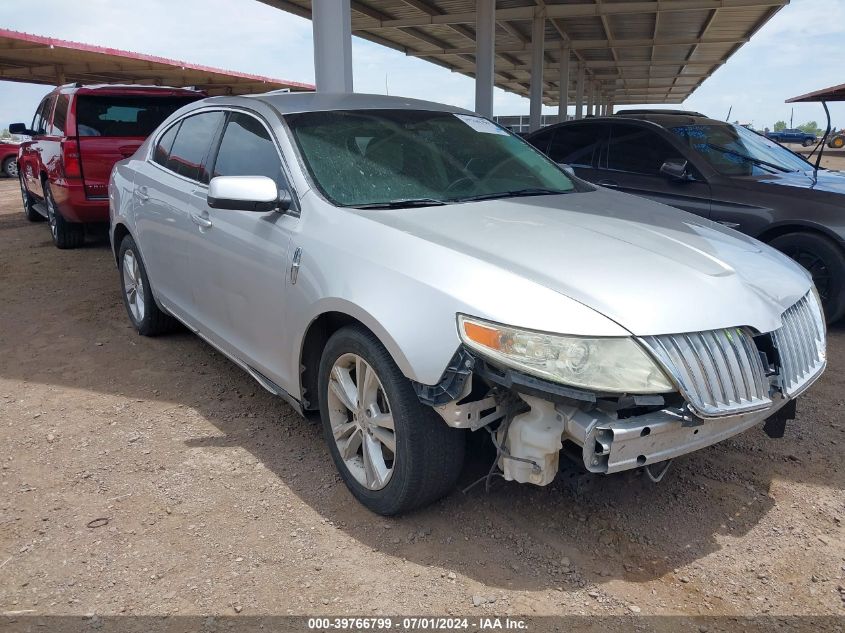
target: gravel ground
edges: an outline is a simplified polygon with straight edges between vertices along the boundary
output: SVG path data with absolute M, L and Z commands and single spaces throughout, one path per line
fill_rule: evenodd
M 435 506 L 392 521 L 372 515 L 356 503 L 336 475 L 317 425 L 302 419 L 196 337 L 183 333 L 155 339 L 138 337 L 131 328 L 120 299 L 117 274 L 106 241 L 91 240 L 83 250 L 59 251 L 51 246 L 47 226 L 24 220 L 15 181 L 0 181 L 0 601 L 0 612 L 47 614 L 498 614 L 502 615 L 625 614 L 630 619 L 651 614 L 702 615 L 804 614 L 845 616 L 845 471 L 841 455 L 845 440 L 845 326 L 835 326 L 830 333 L 830 365 L 825 377 L 799 402 L 799 416 L 782 440 L 769 440 L 758 427 L 722 444 L 676 460 L 663 483 L 654 485 L 638 472 L 597 478 L 568 469 L 547 489 L 497 482 L 492 491 L 456 492 Z M 488 455 L 476 445 L 463 480 L 468 484 L 486 467 Z

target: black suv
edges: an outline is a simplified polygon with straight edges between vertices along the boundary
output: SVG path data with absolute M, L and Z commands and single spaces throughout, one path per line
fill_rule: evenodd
M 571 166 L 576 175 L 590 182 L 658 201 L 708 218 L 762 240 L 795 259 L 810 271 L 823 301 L 829 323 L 845 314 L 845 173 L 818 169 L 801 157 L 754 131 L 691 112 L 648 110 L 630 110 L 612 116 L 570 121 L 547 127 L 527 136 L 527 140 L 560 164 Z

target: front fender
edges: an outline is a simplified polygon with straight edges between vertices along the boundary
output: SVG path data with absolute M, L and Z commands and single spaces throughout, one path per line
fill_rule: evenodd
M 326 297 L 312 304 L 310 317 L 305 327 L 297 330 L 299 334 L 298 340 L 294 346 L 299 352 L 301 359 L 306 334 L 312 324 L 321 316 L 328 313 L 338 313 L 346 315 L 358 321 L 370 330 L 385 347 L 403 374 L 409 377 L 416 375 L 414 367 L 405 354 L 402 347 L 384 325 L 372 314 L 362 307 L 342 297 Z M 455 349 L 458 344 L 456 340 Z

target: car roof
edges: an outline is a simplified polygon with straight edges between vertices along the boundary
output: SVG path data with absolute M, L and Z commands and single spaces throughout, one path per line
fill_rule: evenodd
M 87 84 L 73 83 L 60 86 L 55 90 L 66 93 L 69 92 L 74 92 L 78 94 L 99 93 L 120 94 L 136 93 L 157 94 L 180 95 L 189 95 L 204 96 L 205 92 L 193 88 L 137 84 Z
M 688 125 L 729 125 L 726 122 L 710 118 L 696 112 L 668 111 L 670 113 L 654 111 L 637 111 L 623 112 L 609 116 L 599 117 L 587 117 L 583 119 L 563 122 L 537 130 L 528 136 L 532 136 L 548 129 L 560 126 L 567 126 L 589 122 L 619 122 L 630 121 L 651 123 L 664 128 L 670 128 Z
M 274 91 L 266 93 L 233 97 L 211 97 L 196 103 L 196 107 L 207 105 L 240 105 L 248 107 L 252 101 L 260 101 L 271 106 L 282 115 L 302 112 L 371 109 L 399 109 L 447 112 L 478 116 L 476 113 L 460 108 L 439 103 L 402 97 L 354 93 L 350 94 L 335 93 L 295 92 L 290 93 Z

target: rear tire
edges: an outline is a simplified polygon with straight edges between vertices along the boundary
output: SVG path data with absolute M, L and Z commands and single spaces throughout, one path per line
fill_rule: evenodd
M 124 304 L 131 322 L 140 335 L 151 337 L 170 332 L 177 328 L 177 321 L 159 308 L 155 301 L 145 267 L 132 237 L 128 235 L 121 241 L 118 252 L 118 267 L 120 276 L 122 293 Z
M 845 312 L 845 255 L 840 247 L 828 238 L 813 233 L 797 232 L 779 236 L 770 241 L 770 245 L 795 260 L 811 273 L 822 300 L 827 322 L 832 323 L 840 319 Z
M 319 372 L 319 403 L 325 438 L 338 471 L 352 494 L 371 511 L 383 515 L 396 515 L 431 503 L 449 493 L 455 486 L 463 465 L 465 446 L 465 431 L 449 428 L 434 410 L 420 403 L 410 383 L 375 336 L 361 326 L 347 326 L 337 331 L 328 341 L 323 352 Z M 361 360 L 365 368 L 362 373 L 374 372 L 368 388 L 358 389 L 356 382 Z M 336 389 L 342 384 L 351 385 L 346 401 L 352 408 L 346 405 Z M 375 464 L 381 469 L 375 479 L 369 478 L 368 465 L 372 473 Z M 365 451 L 365 445 L 377 446 L 376 453 Z M 341 456 L 341 444 L 347 452 Z M 387 425 L 380 420 L 390 418 Z
M 84 224 L 79 223 L 69 222 L 62 216 L 56 204 L 51 191 L 49 183 L 45 181 L 44 186 L 45 206 L 46 204 L 48 215 L 48 219 L 54 244 L 60 249 L 72 249 L 80 247 L 84 244 L 85 236 Z
M 2 166 L 2 170 L 5 176 L 9 178 L 18 178 L 18 169 L 15 157 L 9 157 L 3 162 Z
M 32 197 L 26 188 L 22 178 L 19 178 L 19 182 L 21 190 L 23 209 L 25 217 L 31 222 L 42 222 L 46 219 L 34 208 L 34 203 Z

